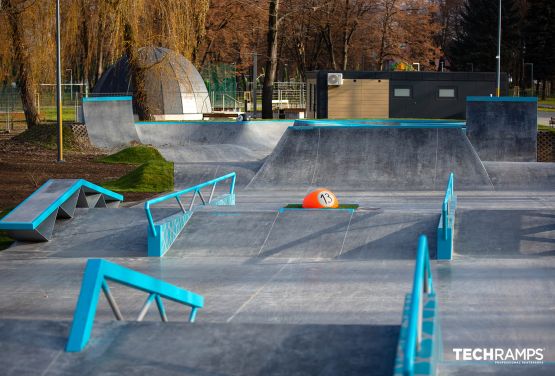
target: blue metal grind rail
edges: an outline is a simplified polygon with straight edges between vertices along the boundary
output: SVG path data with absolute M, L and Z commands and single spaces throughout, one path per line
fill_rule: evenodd
M 200 184 L 192 187 L 147 201 L 144 206 L 147 218 L 149 223 L 148 230 L 148 256 L 161 257 L 167 252 L 177 237 L 183 229 L 192 215 L 196 197 L 200 198 L 202 205 L 235 205 L 235 191 L 236 173 L 234 172 L 228 174 Z M 181 209 L 179 213 L 174 214 L 155 223 L 151 211 L 151 206 L 175 198 Z M 218 183 L 226 180 L 230 180 L 230 184 L 229 193 L 216 198 L 213 197 Z M 182 196 L 192 192 L 193 196 L 187 209 L 181 199 Z M 207 200 L 204 198 L 201 189 L 212 186 L 210 195 Z
M 189 322 L 194 322 L 198 308 L 203 308 L 204 302 L 203 296 L 188 291 L 163 281 L 102 259 L 89 259 L 86 266 L 79 296 L 66 348 L 66 352 L 78 352 L 83 350 L 87 344 L 91 335 L 101 290 L 103 291 L 117 320 L 122 321 L 123 317 L 108 287 L 107 280 L 113 281 L 148 293 L 148 297 L 136 321 L 142 321 L 153 301 L 156 302 L 162 321 L 168 321 L 162 298 L 186 305 L 192 308 L 189 318 Z
M 436 365 L 441 353 L 442 346 L 438 315 L 438 305 L 433 283 L 430 261 L 428 242 L 426 236 L 420 235 L 418 244 L 413 282 L 412 292 L 406 295 L 400 336 L 395 365 L 395 375 L 403 376 L 424 375 L 435 375 Z
M 442 206 L 442 212 L 437 231 L 437 260 L 451 260 L 452 258 L 454 247 L 454 235 L 455 215 L 457 203 L 457 198 L 454 191 L 454 174 L 451 172 L 449 179 L 444 200 Z

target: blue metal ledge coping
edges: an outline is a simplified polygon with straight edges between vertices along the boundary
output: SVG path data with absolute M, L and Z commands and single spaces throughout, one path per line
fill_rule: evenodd
M 85 187 L 105 195 L 114 200 L 123 201 L 124 197 L 121 195 L 94 184 L 83 179 L 79 179 L 72 185 L 58 198 L 44 210 L 31 222 L 5 222 L 14 212 L 25 205 L 32 197 L 36 195 L 54 179 L 50 179 L 40 187 L 23 201 L 0 221 L 0 229 L 5 230 L 34 230 L 51 214 L 82 187 Z
M 78 352 L 84 349 L 88 342 L 93 328 L 94 320 L 101 290 L 106 294 L 110 304 L 115 313 L 114 307 L 115 303 L 110 301 L 111 295 L 105 280 L 109 280 L 146 292 L 150 294 L 147 303 L 154 296 L 160 310 L 161 316 L 166 314 L 160 298 L 164 298 L 193 308 L 188 321 L 194 322 L 196 311 L 204 306 L 204 297 L 163 281 L 102 259 L 89 259 L 86 266 L 69 336 L 66 346 L 66 352 Z
M 537 102 L 539 98 L 535 97 L 500 97 L 478 96 L 468 96 L 467 98 L 467 102 Z
M 133 97 L 129 96 L 107 96 L 105 97 L 86 97 L 82 98 L 83 102 L 93 102 L 112 101 L 131 101 Z
M 460 121 L 430 120 L 393 119 L 359 120 L 327 120 L 299 120 L 295 121 L 294 125 L 289 127 L 294 130 L 307 130 L 320 128 L 329 129 L 359 128 L 364 129 L 379 129 L 383 128 L 392 129 L 390 128 L 397 129 L 430 128 L 434 129 L 443 128 L 457 128 L 461 129 L 465 127 L 467 123 Z

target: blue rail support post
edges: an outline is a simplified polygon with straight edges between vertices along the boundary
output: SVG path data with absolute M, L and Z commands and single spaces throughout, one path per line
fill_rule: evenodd
M 442 210 L 437 232 L 437 260 L 452 260 L 454 249 L 454 237 L 455 215 L 457 203 L 457 198 L 454 191 L 454 174 L 451 172 L 449 179 L 444 200 L 442 204 Z
M 198 196 L 202 205 L 235 205 L 235 193 L 234 193 L 236 177 L 236 173 L 233 172 L 228 174 L 186 189 L 153 199 L 146 202 L 144 206 L 149 225 L 147 239 L 148 250 L 147 252 L 148 256 L 161 257 L 167 252 L 187 223 L 192 215 L 196 197 Z M 155 223 L 151 211 L 151 206 L 175 198 L 180 208 L 179 212 L 163 219 Z M 226 180 L 230 180 L 229 193 L 216 198 L 213 197 L 218 183 Z M 181 199 L 182 196 L 189 193 L 194 193 L 187 209 Z M 202 194 L 201 189 L 212 186 L 209 197 L 206 199 Z
M 416 375 L 435 375 L 436 364 L 441 352 L 441 339 L 439 325 L 437 303 L 433 282 L 430 262 L 428 242 L 426 236 L 420 235 L 418 244 L 412 292 L 406 295 L 400 336 L 395 365 L 395 375 L 411 376 Z
M 124 320 L 106 282 L 110 280 L 145 292 L 149 294 L 144 306 L 137 321 L 141 321 L 153 300 L 155 299 L 162 321 L 167 321 L 167 316 L 162 302 L 163 298 L 191 307 L 191 312 L 189 316 L 189 321 L 194 322 L 197 310 L 205 305 L 203 296 L 199 295 L 157 279 L 102 259 L 90 259 L 87 263 L 84 274 L 81 288 L 66 348 L 66 352 L 78 352 L 84 349 L 91 335 L 100 292 L 103 291 L 117 320 Z

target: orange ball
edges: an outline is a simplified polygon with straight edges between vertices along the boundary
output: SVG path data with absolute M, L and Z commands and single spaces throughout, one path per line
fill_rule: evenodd
M 309 209 L 335 208 L 339 208 L 339 202 L 337 198 L 334 193 L 327 189 L 323 188 L 319 188 L 311 192 L 304 198 L 302 207 Z

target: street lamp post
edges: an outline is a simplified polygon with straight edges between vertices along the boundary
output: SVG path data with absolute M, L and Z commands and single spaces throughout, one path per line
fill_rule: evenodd
M 58 162 L 63 162 L 63 140 L 62 105 L 61 75 L 61 67 L 60 34 L 60 0 L 56 0 L 56 55 L 57 83 L 56 81 L 57 89 L 57 110 L 58 132 Z
M 496 55 L 497 61 L 497 72 L 496 70 L 497 76 L 497 97 L 501 96 L 500 95 L 500 88 L 501 80 L 500 75 L 501 75 L 500 71 L 501 67 L 501 31 L 502 9 L 502 0 L 499 0 L 498 19 L 498 40 L 497 57 Z

